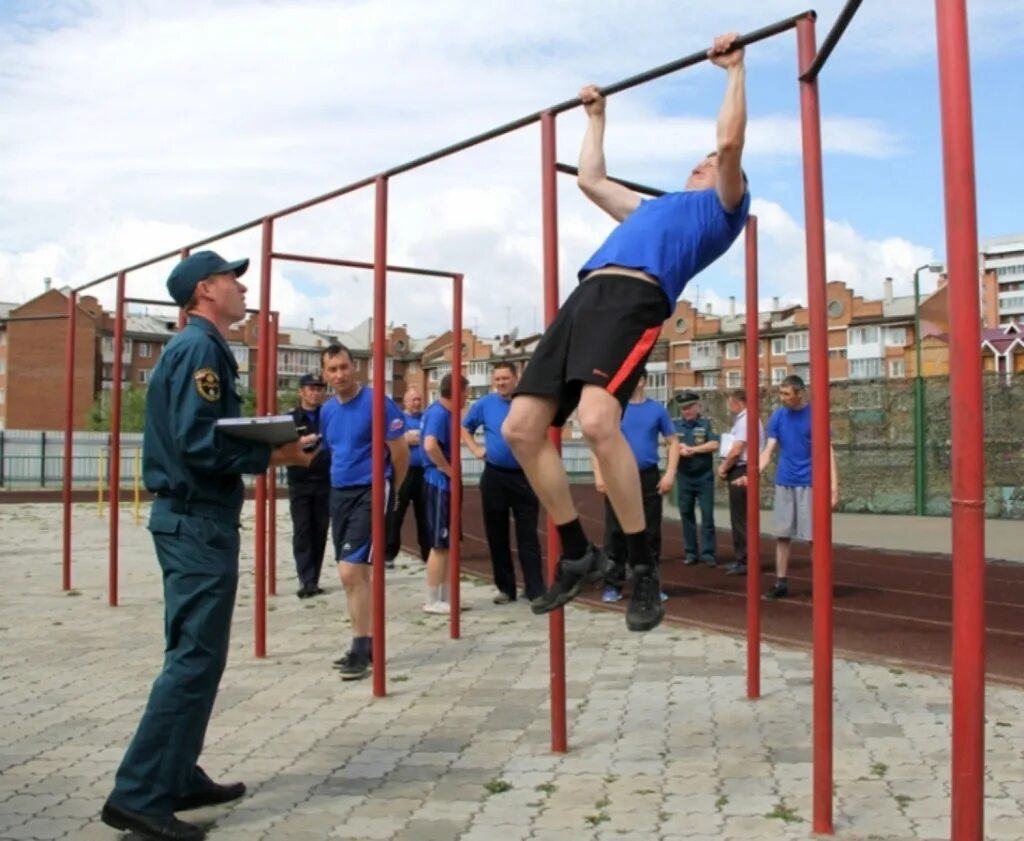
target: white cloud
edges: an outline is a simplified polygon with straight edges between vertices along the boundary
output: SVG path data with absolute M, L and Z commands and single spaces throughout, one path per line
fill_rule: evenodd
M 0 196 L 0 285 L 0 299 L 23 300 L 40 292 L 43 275 L 74 285 L 387 167 L 573 95 L 581 81 L 617 79 L 705 43 L 723 21 L 745 31 L 803 8 L 790 0 L 723 0 L 713 17 L 699 4 L 644 0 L 635 3 L 461 2 L 240 2 L 84 1 L 26 5 L 19 24 L 0 25 L 4 72 L 0 79 Z M 394 180 L 391 186 L 390 260 L 466 272 L 466 324 L 494 334 L 515 323 L 528 330 L 541 322 L 541 260 L 537 131 L 532 128 Z M 721 82 L 710 67 L 622 95 L 609 136 L 609 157 L 620 174 L 668 185 L 712 144 Z M 274 270 L 274 304 L 291 323 L 355 324 L 371 313 L 370 273 L 280 263 Z M 369 260 L 373 252 L 371 190 L 279 222 L 275 245 L 284 250 Z M 877 62 L 905 60 L 892 46 L 902 40 L 915 52 L 927 28 L 921 14 L 890 3 L 884 16 L 867 7 L 835 56 L 841 70 L 874 55 Z M 921 248 L 908 243 L 868 240 L 847 225 L 829 225 L 830 267 L 867 286 L 889 273 L 899 277 Z M 787 296 L 800 289 L 802 234 L 780 204 L 762 201 L 763 283 Z M 571 287 L 575 270 L 611 226 L 565 180 L 561 191 L 560 252 L 563 297 Z M 902 135 L 868 116 L 843 115 L 840 103 L 823 124 L 827 153 L 875 158 L 901 154 Z M 394 280 L 389 288 L 389 317 L 422 333 L 445 327 L 448 294 L 442 281 Z M 748 147 L 749 168 L 799 155 L 799 125 L 792 113 L 755 114 Z M 750 50 L 751 69 L 792 82 L 792 39 Z M 739 288 L 743 262 L 735 251 L 698 282 L 725 295 Z M 578 112 L 559 118 L 561 159 L 574 161 L 583 124 Z M 131 295 L 161 297 L 166 264 L 130 277 Z M 1008 4 L 977 3 L 982 38 L 1001 20 L 1017 26 Z M 213 246 L 229 255 L 259 255 L 258 230 Z M 657 93 L 684 92 L 685 114 L 668 114 Z M 826 0 L 820 26 L 829 26 L 840 0 Z M 258 260 L 253 260 L 250 303 L 257 299 Z M 105 303 L 112 301 L 112 283 L 99 288 Z

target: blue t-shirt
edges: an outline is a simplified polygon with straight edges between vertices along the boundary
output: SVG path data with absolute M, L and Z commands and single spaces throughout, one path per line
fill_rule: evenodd
M 622 431 L 636 459 L 638 468 L 642 470 L 659 466 L 658 441 L 659 432 L 665 439 L 676 434 L 669 414 L 663 405 L 651 399 L 646 399 L 638 403 L 628 402 L 624 410 L 621 425 Z
M 775 410 L 770 417 L 767 428 L 767 438 L 778 440 L 779 456 L 775 476 L 775 484 L 790 487 L 811 487 L 811 408 L 809 404 L 800 409 L 792 410 L 784 406 Z
M 328 400 L 321 409 L 321 432 L 323 445 L 331 451 L 331 486 L 337 488 L 370 485 L 372 481 L 372 388 L 362 386 L 354 398 L 343 403 L 336 396 Z M 385 395 L 386 440 L 395 440 L 404 434 L 405 424 L 402 412 L 392 400 Z M 389 479 L 394 476 L 389 451 L 385 448 L 385 472 Z
M 409 467 L 425 467 L 427 460 L 422 448 L 422 438 L 420 445 L 410 445 L 410 450 Z M 423 414 L 415 414 L 403 412 L 405 423 L 405 432 L 409 431 L 420 430 Z
M 473 434 L 482 424 L 485 434 L 486 462 L 500 468 L 515 470 L 522 469 L 501 434 L 501 427 L 511 408 L 511 398 L 506 399 L 493 391 L 473 404 L 463 421 L 463 427 Z
M 750 194 L 746 192 L 739 206 L 729 213 L 724 209 L 714 188 L 670 193 L 653 200 L 646 200 L 617 226 L 579 272 L 581 278 L 588 272 L 608 266 L 617 266 L 644 271 L 657 280 L 667 298 L 669 314 L 673 310 L 688 281 L 726 252 L 744 226 L 749 212 Z
M 427 436 L 432 436 L 436 438 L 446 459 L 451 463 L 451 412 L 438 401 L 429 406 L 423 416 L 421 430 L 421 441 L 425 444 Z M 450 485 L 449 478 L 437 468 L 429 457 L 425 455 L 426 466 L 424 477 L 425 481 L 430 485 L 447 490 Z

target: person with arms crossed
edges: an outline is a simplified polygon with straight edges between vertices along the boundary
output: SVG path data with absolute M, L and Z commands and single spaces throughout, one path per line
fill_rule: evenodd
M 766 444 L 761 454 L 759 468 L 762 473 L 767 469 L 777 448 L 779 457 L 775 473 L 774 521 L 776 532 L 776 583 L 765 595 L 765 599 L 774 600 L 788 597 L 788 569 L 792 539 L 812 542 L 812 491 L 811 407 L 806 398 L 804 381 L 799 376 L 789 375 L 781 382 L 779 393 L 782 405 L 769 417 Z M 831 475 L 831 508 L 836 508 L 839 498 L 839 480 L 834 451 L 830 445 Z
M 501 435 L 501 427 L 511 407 L 511 395 L 518 381 L 515 365 L 509 361 L 498 361 L 492 368 L 492 384 L 495 390 L 473 404 L 463 421 L 462 439 L 474 456 L 486 463 L 479 483 L 486 537 L 490 553 L 495 585 L 498 591 L 493 600 L 495 604 L 506 604 L 517 599 L 516 576 L 511 554 L 509 520 L 510 514 L 514 517 L 518 557 L 523 577 L 525 596 L 529 602 L 543 595 L 545 589 L 538 532 L 539 502 L 518 462 Z M 484 430 L 484 447 L 478 444 L 473 434 L 482 426 Z
M 580 156 L 578 182 L 585 195 L 620 223 L 579 272 L 579 283 L 541 339 L 515 393 L 503 433 L 541 501 L 557 527 L 563 553 L 548 591 L 531 604 L 536 614 L 561 608 L 578 594 L 585 583 L 601 581 L 607 561 L 586 537 L 571 496 L 565 467 L 547 432 L 551 425 L 562 426 L 574 409 L 578 411 L 580 427 L 602 472 L 610 502 L 623 529 L 636 579 L 626 618 L 628 629 L 643 632 L 659 625 L 664 615 L 659 584 L 646 534 L 639 472 L 620 428 L 621 416 L 662 326 L 689 280 L 728 250 L 746 223 L 750 199 L 741 163 L 746 123 L 744 52 L 733 33 L 717 37 L 707 54 L 712 62 L 726 71 L 726 89 L 717 124 L 717 149 L 694 166 L 683 190 L 644 202 L 638 194 L 607 177 L 604 157 L 605 99 L 597 87 L 588 85 L 579 94 L 589 118 Z
M 275 465 L 308 466 L 316 454 L 302 450 L 316 440 L 312 435 L 272 450 L 269 445 L 230 438 L 214 426 L 219 419 L 240 417 L 241 404 L 236 390 L 237 362 L 225 339 L 232 325 L 246 318 L 245 287 L 237 280 L 248 269 L 248 259 L 229 262 L 210 250 L 187 256 L 171 272 L 166 284 L 171 298 L 189 314 L 187 325 L 168 342 L 155 367 L 146 394 L 143 448 L 143 477 L 146 488 L 155 495 L 148 523 L 163 576 L 166 638 L 163 667 L 152 688 L 143 717 L 117 771 L 113 790 L 102 808 L 101 819 L 111 827 L 157 841 L 197 841 L 206 835 L 203 828 L 177 819 L 173 813 L 236 800 L 246 792 L 244 783 L 217 784 L 197 764 L 228 654 L 230 629 L 238 581 L 240 515 L 244 496 L 241 474 L 262 474 Z
M 719 478 L 728 483 L 728 492 L 731 530 L 733 546 L 733 562 L 726 570 L 726 575 L 745 575 L 747 571 L 747 494 L 745 481 L 747 468 L 747 397 L 745 388 L 738 388 L 729 393 L 728 407 L 735 417 L 734 423 L 730 433 L 730 443 L 717 470 Z M 758 442 L 764 442 L 763 424 L 758 420 Z M 755 559 L 755 564 L 759 566 L 759 559 Z
M 329 527 L 330 475 L 330 452 L 322 448 L 308 468 L 292 466 L 287 468 L 289 506 L 293 529 L 292 544 L 299 586 L 297 597 L 303 599 L 322 594 L 319 584 Z M 320 411 L 326 392 L 326 386 L 320 374 L 305 374 L 299 380 L 299 405 L 291 412 L 297 427 L 303 430 L 305 434 L 318 435 L 320 431 Z
M 334 391 L 321 410 L 321 430 L 323 445 L 331 452 L 331 526 L 339 577 L 344 588 L 353 637 L 350 649 L 334 663 L 343 680 L 355 680 L 367 676 L 371 664 L 372 642 L 371 590 L 373 513 L 372 506 L 372 484 L 373 390 L 356 379 L 351 352 L 343 345 L 331 344 L 321 354 L 324 377 Z M 404 438 L 404 419 L 396 404 L 385 396 L 385 513 L 393 506 L 393 488 L 403 482 L 410 452 Z
M 451 609 L 448 597 L 447 576 L 450 541 L 450 517 L 451 481 L 461 481 L 461 477 L 452 475 L 451 455 L 452 395 L 453 389 L 452 374 L 444 374 L 439 385 L 439 399 L 429 407 L 424 415 L 422 429 L 423 446 L 428 462 L 425 474 L 428 528 L 430 549 L 426 573 L 427 597 L 423 607 L 424 613 L 449 614 Z M 468 380 L 462 376 L 463 396 L 468 388 Z
M 656 569 L 660 563 L 661 533 L 664 495 L 670 492 L 675 481 L 679 458 L 678 440 L 668 413 L 663 405 L 645 397 L 646 372 L 642 371 L 635 390 L 623 413 L 622 430 L 638 466 L 643 497 L 643 505 L 651 558 Z M 627 577 L 627 550 L 622 529 L 606 496 L 605 503 L 605 536 L 604 551 L 612 563 L 606 576 L 602 602 L 619 602 Z M 594 461 L 595 488 L 602 494 L 607 493 L 598 462 Z M 667 466 L 664 474 L 660 472 L 659 435 L 665 441 L 667 452 Z
M 404 519 L 410 503 L 413 509 L 419 550 L 422 561 L 426 562 L 429 554 L 429 543 L 426 518 L 426 496 L 424 478 L 426 463 L 420 440 L 423 402 L 420 390 L 414 386 L 409 386 L 403 396 L 403 413 L 405 420 L 405 438 L 410 453 L 408 470 L 398 494 L 397 507 L 389 514 L 388 529 L 388 542 L 385 559 L 387 567 L 392 568 L 401 548 L 401 532 Z

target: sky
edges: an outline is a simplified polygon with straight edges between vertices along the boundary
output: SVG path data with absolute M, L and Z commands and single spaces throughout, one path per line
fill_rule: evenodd
M 808 8 L 801 0 L 603 0 L 432 0 L 176 0 L 0 0 L 0 301 L 23 302 L 43 291 L 43 278 L 74 287 L 368 176 L 570 98 L 586 83 L 608 84 L 705 48 L 720 31 L 748 32 Z M 879 297 L 885 277 L 893 277 L 896 294 L 910 294 L 914 268 L 946 258 L 933 0 L 866 1 L 821 75 L 828 279 L 847 281 L 862 296 Z M 543 325 L 538 127 L 533 126 L 390 180 L 388 252 L 390 262 L 465 273 L 465 325 L 484 335 L 534 331 Z M 795 34 L 787 33 L 747 49 L 749 123 L 744 158 L 759 226 L 761 300 L 806 301 L 802 179 Z M 1024 135 L 1024 21 L 1019 0 L 971 0 L 969 7 L 980 238 L 1024 232 L 1018 138 Z M 724 89 L 724 72 L 706 63 L 609 98 L 606 154 L 610 174 L 665 189 L 680 189 L 694 163 L 714 147 L 715 120 Z M 271 300 L 285 324 L 347 329 L 372 313 L 372 275 L 367 272 L 274 261 Z M 277 222 L 273 243 L 278 251 L 369 261 L 373 254 L 373 193 L 365 189 Z M 579 268 L 615 224 L 585 200 L 570 177 L 560 176 L 559 209 L 561 297 L 568 296 Z M 450 326 L 451 288 L 444 280 L 389 277 L 388 318 L 421 337 Z M 743 299 L 742 242 L 690 283 L 683 296 L 724 313 L 730 295 Z M 558 117 L 558 160 L 575 164 L 586 120 L 581 108 Z M 128 275 L 128 296 L 163 299 L 170 260 Z M 259 228 L 212 245 L 227 258 L 252 257 L 249 280 L 258 281 Z M 840 0 L 817 3 L 819 44 L 842 6 Z M 114 304 L 113 282 L 94 289 L 106 307 Z

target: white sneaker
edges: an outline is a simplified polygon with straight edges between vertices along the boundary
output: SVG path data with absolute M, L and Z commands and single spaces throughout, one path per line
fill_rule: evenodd
M 423 611 L 430 614 L 447 615 L 451 612 L 450 604 L 447 602 L 439 601 L 423 604 Z

